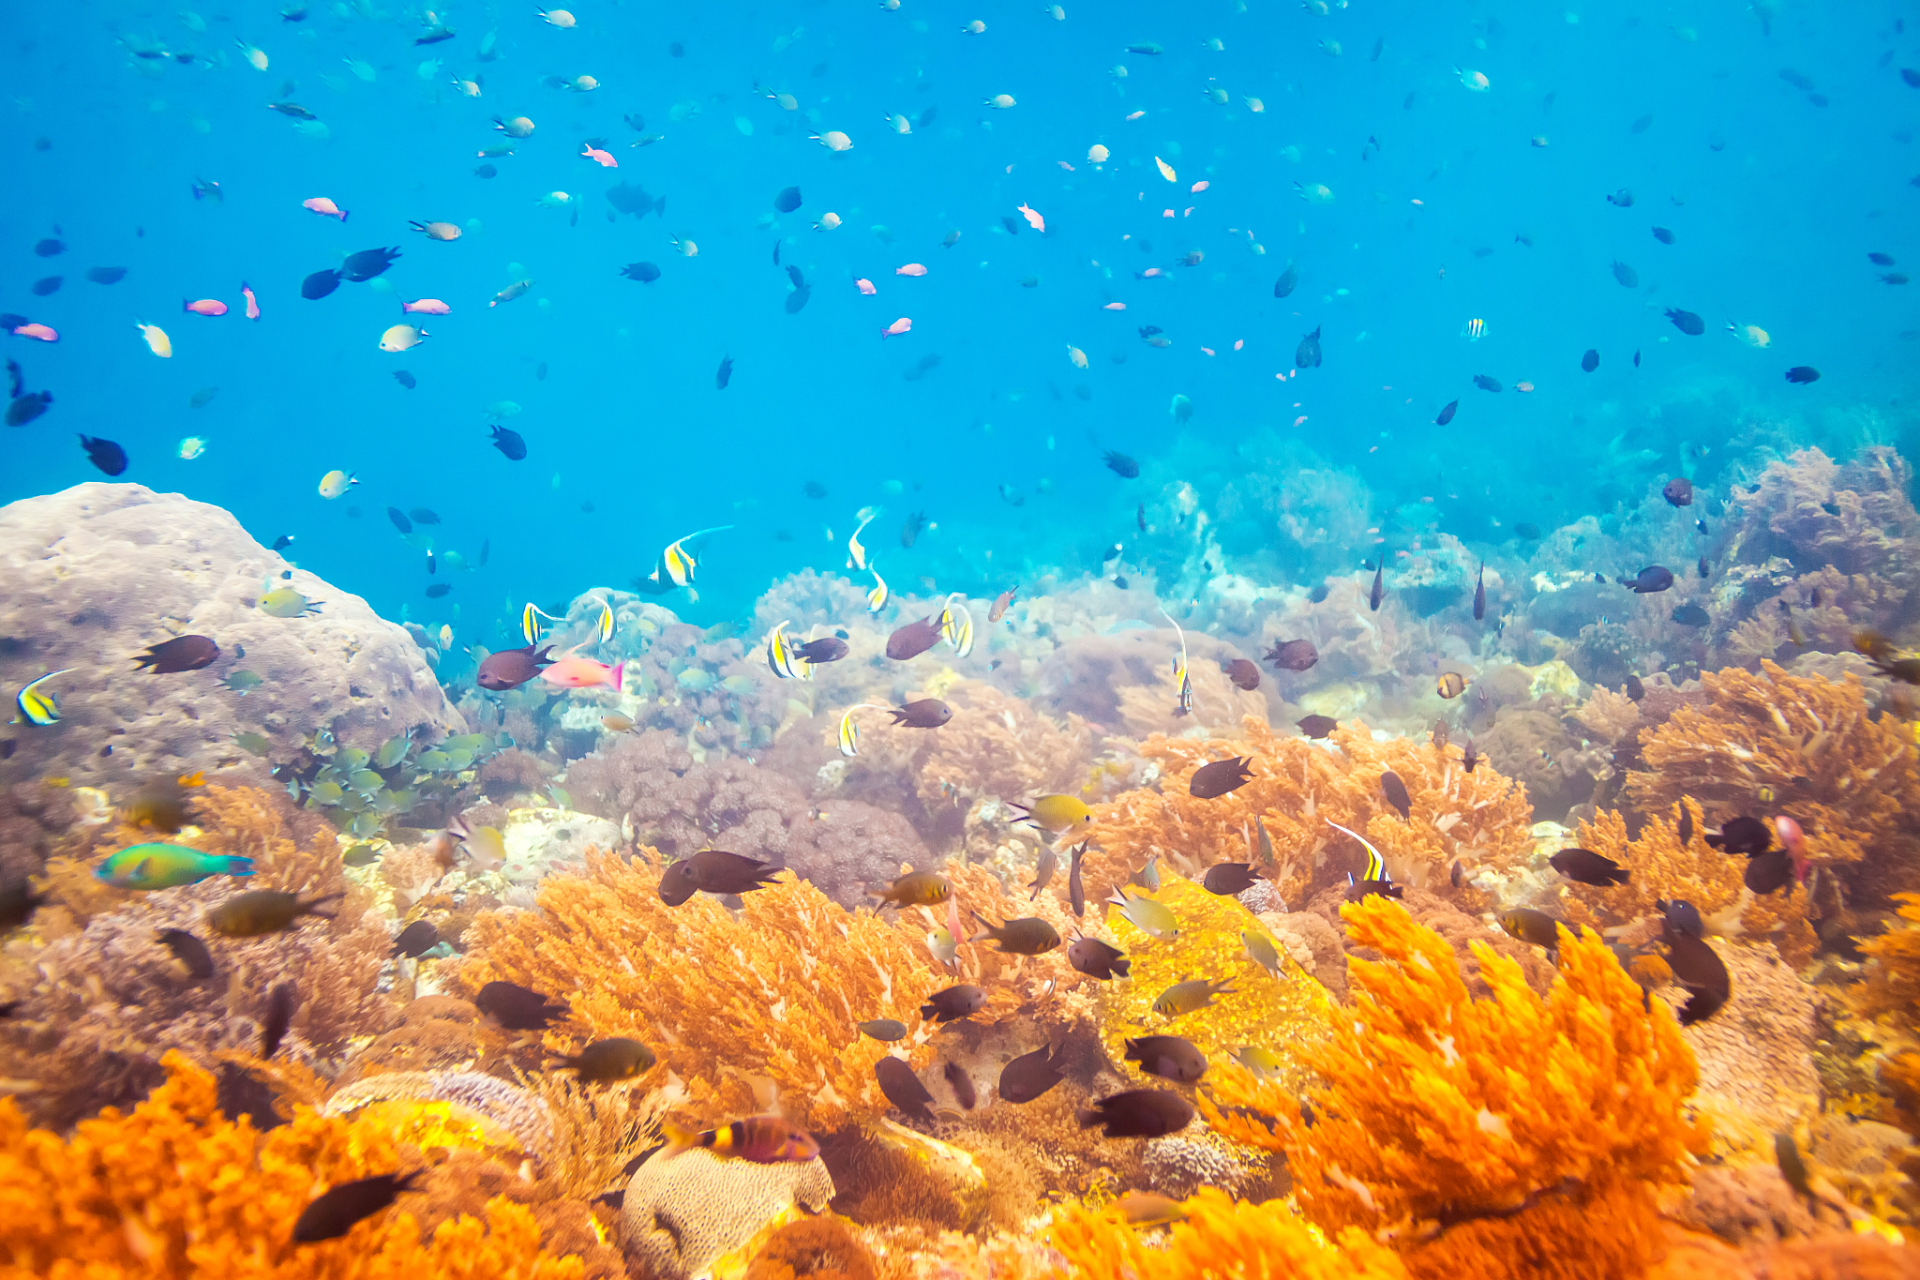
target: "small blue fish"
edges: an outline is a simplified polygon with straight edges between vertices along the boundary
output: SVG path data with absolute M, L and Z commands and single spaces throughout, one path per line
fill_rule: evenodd
M 249 876 L 253 874 L 253 860 L 248 857 L 211 854 L 183 846 L 165 843 L 143 843 L 118 851 L 107 858 L 95 871 L 97 879 L 116 887 L 135 890 L 157 890 L 193 884 L 215 875 Z
M 54 677 L 69 672 L 73 669 L 63 669 L 42 675 L 21 688 L 16 697 L 17 706 L 29 724 L 44 727 L 59 723 L 61 715 L 56 695 L 51 691 L 42 692 L 39 687 Z

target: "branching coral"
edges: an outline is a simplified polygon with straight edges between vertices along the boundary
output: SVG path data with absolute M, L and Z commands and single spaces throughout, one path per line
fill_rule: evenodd
M 1064 1256 L 1068 1275 L 1085 1280 L 1203 1280 L 1230 1275 L 1248 1280 L 1405 1280 L 1409 1272 L 1398 1255 L 1354 1227 L 1343 1229 L 1332 1243 L 1279 1200 L 1257 1205 L 1232 1199 L 1218 1188 L 1203 1188 L 1181 1206 L 1185 1219 L 1173 1226 L 1163 1248 L 1112 1212 L 1070 1205 L 1057 1213 L 1051 1229 L 1052 1244 Z
M 0 1249 L 20 1275 L 275 1278 L 357 1276 L 383 1280 L 512 1276 L 525 1280 L 578 1280 L 579 1261 L 542 1255 L 539 1228 L 526 1210 L 501 1199 L 487 1205 L 485 1223 L 467 1217 L 441 1225 L 425 1243 L 406 1208 L 374 1216 L 341 1240 L 298 1246 L 289 1239 L 295 1220 L 325 1187 L 419 1163 L 380 1127 L 300 1110 L 291 1122 L 263 1135 L 248 1122 L 232 1122 L 218 1112 L 215 1078 L 170 1053 L 166 1081 L 128 1115 L 111 1111 L 81 1123 L 69 1141 L 44 1130 L 30 1130 L 10 1099 L 0 1099 Z
M 659 864 L 590 852 L 584 874 L 551 877 L 540 886 L 538 913 L 502 911 L 482 916 L 468 936 L 473 945 L 459 971 L 460 981 L 472 991 L 494 979 L 512 981 L 569 1002 L 575 1031 L 550 1031 L 549 1048 L 612 1035 L 641 1039 L 688 1087 L 687 1113 L 707 1126 L 761 1110 L 755 1085 L 776 1085 L 786 1114 L 807 1127 L 827 1129 L 885 1108 L 872 1066 L 889 1047 L 860 1034 L 858 1021 L 894 1017 L 914 1027 L 919 1003 L 943 982 L 925 959 L 914 932 L 871 913 L 848 913 L 807 883 L 787 877 L 745 896 L 738 916 L 705 894 L 672 909 L 658 898 Z
M 1277 867 L 1259 869 L 1273 878 L 1290 903 L 1364 868 L 1365 854 L 1355 842 L 1328 826 L 1329 820 L 1359 832 L 1380 848 L 1394 879 L 1415 884 L 1443 884 L 1455 858 L 1473 868 L 1503 867 L 1528 854 L 1531 815 L 1524 790 L 1485 763 L 1469 774 L 1461 765 L 1460 750 L 1409 739 L 1376 740 L 1363 722 L 1344 723 L 1330 735 L 1335 752 L 1298 738 L 1280 739 L 1262 721 L 1249 717 L 1238 740 L 1151 737 L 1139 749 L 1161 771 L 1161 787 L 1131 790 L 1095 808 L 1095 821 L 1071 837 L 1093 841 L 1085 863 L 1088 898 L 1095 902 L 1152 856 L 1187 857 L 1202 867 L 1216 861 L 1258 861 L 1257 818 L 1274 846 Z M 1253 781 L 1224 797 L 1202 801 L 1188 793 L 1190 776 L 1204 763 L 1238 756 L 1252 756 Z M 1410 820 L 1402 820 L 1381 791 L 1380 778 L 1389 769 L 1401 777 L 1411 797 Z
M 1695 1081 L 1695 1062 L 1666 1006 L 1643 1007 L 1640 990 L 1596 935 L 1562 936 L 1559 980 L 1546 998 L 1528 988 L 1517 965 L 1481 945 L 1474 948 L 1493 998 L 1472 1001 L 1451 947 L 1390 900 L 1371 897 L 1342 911 L 1354 942 L 1380 952 L 1382 961 L 1350 960 L 1353 1008 L 1334 1020 L 1332 1044 L 1309 1057 L 1323 1083 L 1307 1090 L 1315 1121 L 1304 1122 L 1289 1091 L 1232 1067 L 1215 1073 L 1201 1109 L 1222 1133 L 1287 1153 L 1298 1200 L 1309 1219 L 1328 1232 L 1357 1227 L 1399 1242 L 1415 1275 L 1630 1275 L 1652 1257 L 1656 1190 L 1684 1183 L 1686 1162 L 1706 1137 L 1682 1112 Z
M 877 1274 L 871 1254 L 836 1217 L 822 1216 L 793 1222 L 775 1231 L 748 1266 L 744 1280 L 864 1280 L 876 1280 Z
M 1879 1070 L 1882 1085 L 1892 1096 L 1891 1117 L 1910 1134 L 1920 1137 L 1920 894 L 1901 894 L 1898 900 L 1900 925 L 1860 944 L 1870 959 L 1865 978 L 1848 996 L 1857 1013 L 1876 1020 L 1885 1028 L 1886 1052 Z

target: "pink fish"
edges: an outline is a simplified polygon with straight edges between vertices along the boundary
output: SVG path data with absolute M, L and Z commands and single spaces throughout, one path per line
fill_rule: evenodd
M 1023 203 L 1017 208 L 1032 228 L 1044 234 L 1046 229 L 1044 218 L 1040 213 Z
M 12 329 L 12 335 L 27 337 L 50 343 L 59 342 L 59 334 L 49 326 L 38 323 L 27 323 Z
M 897 319 L 883 330 L 882 335 L 883 340 L 889 337 L 902 335 L 910 331 L 912 326 L 910 318 L 902 317 Z
M 1237 339 L 1233 345 L 1233 350 L 1238 351 L 1244 349 L 1244 339 Z
M 623 687 L 624 663 L 612 666 L 590 659 L 569 654 L 550 664 L 540 671 L 541 678 L 554 686 L 564 688 L 587 688 L 599 686 L 609 686 L 617 692 Z
M 1810 869 L 1810 864 L 1806 856 L 1804 834 L 1798 822 L 1791 817 L 1777 816 L 1773 820 L 1776 831 L 1786 852 L 1789 856 L 1797 882 L 1804 884 Z
M 896 276 L 924 277 L 929 270 L 923 265 L 918 263 L 909 263 L 897 268 L 895 272 Z
M 1126 303 L 1120 302 L 1111 302 L 1104 305 L 1101 309 L 1109 311 L 1123 311 L 1127 309 Z
M 1137 278 L 1144 279 L 1150 279 L 1162 277 L 1167 274 L 1164 269 L 1157 267 L 1149 267 L 1145 271 L 1136 273 Z
M 261 312 L 254 293 L 248 284 L 244 282 L 241 290 L 246 301 L 246 307 L 245 314 L 247 319 L 256 321 L 260 318 Z
M 425 298 L 410 302 L 402 302 L 403 314 L 415 313 L 439 316 L 449 315 L 451 311 L 450 305 L 441 300 L 433 298 Z
M 589 143 L 589 145 L 583 145 L 581 156 L 589 159 L 606 168 L 619 168 L 617 160 L 613 155 L 606 151 L 592 147 Z
M 187 301 L 183 299 L 183 311 L 209 317 L 218 317 L 227 313 L 229 307 L 223 302 L 212 299 L 206 299 Z
M 854 282 L 860 293 L 866 296 L 873 296 L 877 294 L 877 289 L 870 280 L 863 278 L 856 278 Z
M 1131 122 L 1142 118 L 1147 113 L 1143 110 L 1137 110 L 1124 117 L 1126 121 Z
M 1214 349 L 1210 347 L 1203 346 L 1199 349 L 1210 358 L 1216 355 L 1216 353 Z
M 1196 194 L 1207 190 L 1210 185 L 1209 181 L 1203 180 L 1194 184 L 1191 188 L 1191 192 Z
M 1056 161 L 1057 165 L 1063 170 L 1069 172 L 1075 171 L 1074 166 L 1065 161 Z
M 335 217 L 344 223 L 348 217 L 348 212 L 342 209 L 330 198 L 322 197 L 308 198 L 302 202 L 303 207 L 319 215 Z

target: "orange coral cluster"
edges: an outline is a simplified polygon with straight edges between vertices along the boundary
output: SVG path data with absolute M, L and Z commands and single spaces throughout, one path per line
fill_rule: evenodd
M 1920 894 L 1900 894 L 1898 912 L 1902 924 L 1860 944 L 1869 959 L 1865 980 L 1849 995 L 1852 1006 L 1863 1016 L 1879 1020 L 1889 1033 L 1887 1051 L 1879 1069 L 1880 1083 L 1892 1096 L 1891 1119 L 1912 1135 L 1920 1136 Z
M 963 680 L 945 695 L 956 709 L 952 720 L 930 735 L 917 769 L 916 787 L 920 798 L 930 811 L 981 796 L 1023 800 L 1038 794 L 1078 791 L 1093 760 L 1093 730 L 1082 717 L 1070 713 L 1062 725 L 1036 712 L 1027 701 L 1010 696 L 981 681 Z
M 1160 787 L 1131 790 L 1095 808 L 1095 821 L 1070 837 L 1094 842 L 1084 866 L 1089 901 L 1097 901 L 1155 854 L 1186 860 L 1193 870 L 1221 861 L 1258 861 L 1257 818 L 1273 843 L 1278 866 L 1265 870 L 1291 903 L 1362 868 L 1366 856 L 1352 840 L 1329 827 L 1328 820 L 1359 832 L 1381 849 L 1394 879 L 1418 885 L 1443 883 L 1455 858 L 1471 866 L 1505 867 L 1528 854 L 1532 816 L 1524 788 L 1484 763 L 1470 774 L 1462 766 L 1460 749 L 1401 737 L 1377 742 L 1364 722 L 1348 721 L 1329 735 L 1335 751 L 1299 738 L 1280 739 L 1264 721 L 1248 716 L 1238 740 L 1150 737 L 1139 752 L 1161 770 Z M 1203 763 L 1250 755 L 1253 780 L 1227 796 L 1204 801 L 1189 794 L 1191 776 Z M 1409 821 L 1388 805 L 1379 782 L 1389 769 L 1401 777 L 1411 797 Z
M 1699 798 L 1716 821 L 1742 814 L 1783 814 L 1793 816 L 1805 831 L 1807 856 L 1814 861 L 1858 865 L 1871 854 L 1870 866 L 1846 869 L 1849 876 L 1868 875 L 1877 886 L 1920 888 L 1920 839 L 1906 829 L 1901 817 L 1920 808 L 1920 752 L 1898 721 L 1873 718 L 1864 688 L 1851 676 L 1842 682 L 1792 675 L 1768 660 L 1758 675 L 1736 667 L 1702 675 L 1702 685 L 1712 701 L 1705 707 L 1682 706 L 1661 726 L 1642 735 L 1642 755 L 1649 770 L 1629 773 L 1628 794 L 1643 811 L 1665 810 L 1686 794 Z
M 1256 1280 L 1404 1280 L 1409 1273 L 1398 1255 L 1354 1227 L 1343 1230 L 1331 1244 L 1281 1201 L 1258 1204 L 1234 1200 L 1216 1188 L 1204 1187 L 1181 1206 L 1186 1218 L 1173 1226 L 1163 1248 L 1109 1211 L 1094 1211 L 1077 1205 L 1064 1208 L 1055 1219 L 1051 1233 L 1054 1247 L 1065 1257 L 1069 1275 L 1089 1280 L 1204 1280 L 1228 1276 Z
M 539 912 L 491 911 L 476 921 L 458 977 L 472 992 L 493 979 L 514 982 L 568 1002 L 572 1018 L 548 1034 L 548 1048 L 570 1053 L 590 1039 L 626 1035 L 646 1042 L 690 1090 L 686 1110 L 703 1124 L 725 1122 L 767 1107 L 766 1085 L 775 1086 L 786 1114 L 810 1128 L 833 1130 L 852 1118 L 885 1110 L 872 1066 L 890 1047 L 863 1036 L 856 1023 L 885 1017 L 918 1026 L 917 1006 L 944 981 L 933 969 L 914 930 L 871 912 L 851 913 L 791 874 L 745 896 L 737 915 L 706 894 L 670 909 L 658 897 L 661 866 L 652 851 L 632 860 L 589 850 L 583 874 L 549 877 L 539 886 Z M 930 1052 L 920 1043 L 913 1054 L 922 1066 Z
M 110 1110 L 80 1123 L 70 1140 L 28 1126 L 9 1098 L 0 1102 L 0 1275 L 100 1280 L 124 1276 L 300 1279 L 350 1276 L 379 1280 L 463 1280 L 502 1276 L 524 1280 L 579 1280 L 581 1262 L 542 1254 L 539 1229 L 528 1210 L 501 1197 L 486 1205 L 486 1222 L 468 1216 L 442 1223 L 424 1243 L 414 1216 L 404 1208 L 375 1215 L 338 1240 L 294 1246 L 291 1227 L 310 1202 L 330 1185 L 396 1170 L 409 1160 L 391 1135 L 377 1126 L 300 1109 L 290 1123 L 264 1134 L 220 1114 L 215 1080 L 175 1052 L 166 1058 L 167 1081 L 127 1115 Z
M 1640 991 L 1598 936 L 1562 937 L 1557 984 L 1545 998 L 1530 990 L 1518 965 L 1477 942 L 1473 948 L 1493 998 L 1473 1001 L 1451 946 L 1392 901 L 1373 897 L 1342 909 L 1353 943 L 1376 950 L 1383 960 L 1349 959 L 1354 1005 L 1335 1019 L 1332 1043 L 1308 1056 L 1323 1084 L 1309 1091 L 1313 1123 L 1300 1119 L 1292 1095 L 1235 1067 L 1219 1071 L 1201 1109 L 1222 1134 L 1287 1154 L 1302 1211 L 1324 1231 L 1360 1228 L 1397 1243 L 1416 1277 L 1634 1276 L 1658 1250 L 1656 1192 L 1684 1183 L 1688 1156 L 1703 1149 L 1706 1134 L 1683 1113 L 1696 1079 L 1694 1059 L 1665 1005 L 1644 1008 Z

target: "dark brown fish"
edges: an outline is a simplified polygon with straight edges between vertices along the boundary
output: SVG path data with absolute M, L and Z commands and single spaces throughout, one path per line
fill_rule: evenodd
M 1051 845 L 1045 845 L 1042 849 L 1036 864 L 1035 879 L 1028 887 L 1031 891 L 1030 902 L 1036 899 L 1039 893 L 1045 889 L 1050 882 L 1057 868 L 1057 853 Z
M 888 1054 L 875 1063 L 875 1075 L 884 1095 L 890 1103 L 911 1118 L 930 1120 L 933 1098 L 907 1061 Z
M 943 1067 L 943 1074 L 962 1110 L 971 1111 L 977 1103 L 977 1091 L 972 1078 L 959 1064 L 950 1061 Z
M 1656 900 L 1655 907 L 1663 914 L 1666 932 L 1685 934 L 1697 939 L 1704 935 L 1704 923 L 1697 907 L 1685 900 Z
M 48 900 L 47 896 L 35 893 L 27 876 L 0 883 L 0 933 L 26 924 L 38 907 Z
M 997 595 L 989 607 L 988 620 L 990 624 L 996 623 L 1003 617 L 1013 601 L 1019 587 L 1017 585 Z
M 1095 938 L 1083 935 L 1067 948 L 1067 956 L 1072 967 L 1083 974 L 1105 981 L 1117 976 L 1124 977 L 1129 976 L 1131 962 L 1121 950 Z
M 220 649 L 215 641 L 203 635 L 185 635 L 152 645 L 143 653 L 133 659 L 137 668 L 144 669 L 154 674 L 178 673 L 202 669 L 210 665 L 220 657 Z
M 1083 842 L 1071 851 L 1070 859 L 1069 888 L 1070 906 L 1076 918 L 1083 918 L 1085 910 L 1085 893 L 1081 865 L 1083 856 L 1088 846 L 1088 842 Z
M 429 920 L 421 919 L 410 924 L 395 938 L 390 955 L 417 958 L 436 945 L 440 940 L 435 926 Z
M 835 635 L 812 640 L 795 647 L 794 652 L 798 658 L 812 664 L 822 664 L 840 660 L 846 657 L 849 651 L 849 644 Z
M 1276 642 L 1262 658 L 1274 664 L 1277 669 L 1299 672 L 1307 670 L 1316 664 L 1319 656 L 1316 646 L 1308 639 L 1296 639 Z
M 929 651 L 939 640 L 941 634 L 937 615 L 932 615 L 917 621 L 906 624 L 895 630 L 889 637 L 886 648 L 887 657 L 894 660 L 907 660 Z
M 412 1184 L 425 1170 L 417 1170 L 404 1175 L 383 1174 L 338 1184 L 310 1203 L 295 1222 L 291 1239 L 296 1245 L 344 1237 L 355 1225 L 392 1205 L 399 1195 L 414 1190 Z
M 1470 738 L 1463 750 L 1463 768 L 1466 773 L 1471 774 L 1482 758 L 1479 754 L 1475 743 Z
M 474 999 L 475 1008 L 505 1029 L 527 1031 L 543 1029 L 569 1012 L 566 1002 L 553 1003 L 541 994 L 516 984 L 495 980 L 484 985 Z
M 1680 805 L 1681 813 L 1678 825 L 1677 833 L 1680 844 L 1684 847 L 1690 844 L 1694 833 L 1694 826 L 1691 810 L 1683 801 Z
M 1370 611 L 1377 611 L 1385 595 L 1383 580 L 1384 560 L 1376 569 L 1376 574 L 1369 595 L 1369 603 Z
M 669 906 L 681 906 L 697 892 L 720 894 L 744 894 L 773 882 L 778 873 L 769 862 L 718 850 L 703 850 L 688 858 L 670 864 L 662 874 L 658 889 L 659 897 Z
M 1257 665 L 1249 659 L 1237 658 L 1226 664 L 1225 669 L 1229 679 L 1236 687 L 1246 691 L 1256 690 L 1260 684 L 1261 674 Z
M 1063 1077 L 1050 1045 L 1015 1058 L 1004 1067 L 999 1080 L 998 1091 L 1002 1100 L 1015 1104 L 1024 1104 L 1039 1098 L 1059 1083 Z
M 904 1023 L 893 1019 L 876 1019 L 857 1023 L 857 1028 L 865 1035 L 880 1042 L 895 1042 L 905 1037 L 909 1030 Z
M 1770 825 L 1759 819 L 1748 816 L 1739 816 L 1725 822 L 1719 832 L 1706 832 L 1704 839 L 1708 845 L 1730 855 L 1742 855 L 1752 858 L 1768 852 L 1772 847 L 1773 830 Z
M 1033 955 L 1043 954 L 1057 948 L 1061 941 L 1060 935 L 1046 920 L 1036 917 L 1007 920 L 997 927 L 974 911 L 974 915 L 983 928 L 970 938 L 970 942 L 993 941 L 1000 952 L 1006 954 Z
M 273 988 L 262 1024 L 260 1057 L 265 1060 L 273 1057 L 289 1027 L 291 1019 L 299 1004 L 298 988 L 291 982 L 284 982 Z
M 1240 757 L 1228 760 L 1216 761 L 1200 766 L 1192 776 L 1189 786 L 1190 794 L 1198 799 L 1213 799 L 1229 794 L 1250 782 L 1253 776 L 1247 767 L 1252 757 Z
M 1614 860 L 1582 848 L 1568 848 L 1558 851 L 1548 861 L 1562 876 L 1579 883 L 1603 887 L 1627 884 L 1630 874 Z
M 1691 505 L 1693 498 L 1693 486 L 1691 481 L 1684 477 L 1676 477 L 1667 481 L 1662 490 L 1663 497 L 1674 507 L 1683 507 Z
M 122 820 L 168 833 L 177 833 L 190 819 L 190 797 L 188 788 L 176 777 L 161 777 L 148 782 L 135 790 L 117 810 Z
M 1702 939 L 1669 928 L 1664 935 L 1668 950 L 1668 962 L 1676 981 L 1691 992 L 1689 1001 L 1678 1013 L 1681 1025 L 1692 1025 L 1709 1017 L 1721 1007 L 1730 996 L 1730 974 L 1718 954 Z
M 1394 771 L 1389 770 L 1382 773 L 1380 779 L 1380 786 L 1387 803 L 1398 812 L 1404 821 L 1410 821 L 1410 796 L 1405 784 Z
M 167 947 L 186 969 L 194 980 L 203 980 L 213 976 L 214 968 L 211 955 L 204 943 L 189 932 L 175 928 L 159 931 L 156 941 Z
M 542 669 L 553 661 L 547 656 L 553 646 L 539 648 L 531 644 L 522 648 L 505 650 L 491 654 L 479 664 L 475 682 L 483 689 L 499 692 L 515 689 L 537 677 Z
M 1248 863 L 1229 862 L 1217 864 L 1207 870 L 1203 878 L 1203 886 L 1208 892 L 1221 896 L 1232 896 L 1246 891 L 1262 880 Z
M 1506 932 L 1517 940 L 1544 947 L 1551 951 L 1557 950 L 1559 939 L 1559 921 L 1547 913 L 1533 908 L 1515 907 L 1499 915 L 1499 923 Z
M 890 709 L 893 725 L 924 729 L 936 729 L 947 723 L 952 717 L 951 708 L 942 700 L 928 698 L 907 703 L 898 708 Z
M 1297 726 L 1306 737 L 1313 739 L 1323 739 L 1337 727 L 1337 721 L 1331 717 L 1316 714 L 1308 716 L 1297 722 Z
M 959 984 L 932 994 L 920 1008 L 920 1016 L 924 1019 L 930 1018 L 942 1024 L 967 1017 L 978 1010 L 986 1002 L 986 992 L 976 985 Z
M 1154 1089 L 1138 1089 L 1111 1095 L 1076 1113 L 1081 1128 L 1104 1126 L 1107 1138 L 1154 1138 L 1182 1130 L 1194 1119 L 1195 1109 L 1185 1099 L 1169 1091 Z
M 205 918 L 210 927 L 224 936 L 240 938 L 259 936 L 291 928 L 300 918 L 311 915 L 326 920 L 335 919 L 334 914 L 316 909 L 322 904 L 345 895 L 333 893 L 306 900 L 301 900 L 296 893 L 270 890 L 255 890 L 234 895 L 208 911 Z
M 1138 1063 L 1143 1072 L 1181 1083 L 1192 1083 L 1200 1079 L 1207 1069 L 1206 1057 L 1189 1041 L 1180 1036 L 1156 1035 L 1125 1040 L 1125 1060 Z
M 1484 619 L 1486 602 L 1484 582 L 1484 562 L 1479 568 L 1473 605 L 1473 616 L 1476 621 Z
M 560 1057 L 550 1065 L 556 1069 L 570 1069 L 575 1071 L 579 1080 L 586 1083 L 611 1083 L 631 1079 L 644 1073 L 657 1063 L 656 1055 L 644 1044 L 634 1039 L 616 1037 L 596 1041 L 585 1046 L 578 1055 Z
M 1793 878 L 1793 868 L 1791 856 L 1782 848 L 1751 857 L 1744 874 L 1743 881 L 1747 888 L 1757 895 L 1764 896 L 1784 886 L 1789 886 Z

